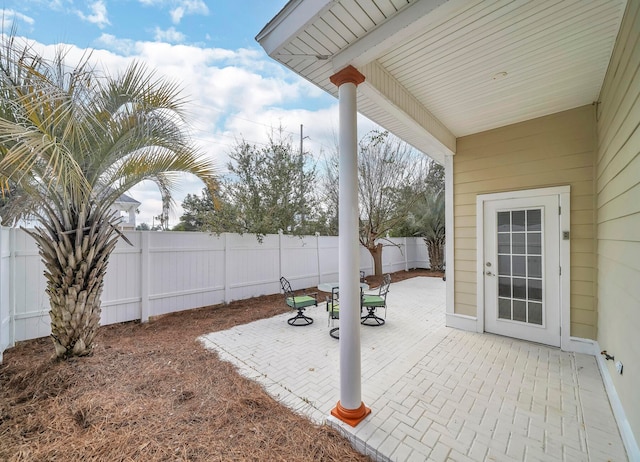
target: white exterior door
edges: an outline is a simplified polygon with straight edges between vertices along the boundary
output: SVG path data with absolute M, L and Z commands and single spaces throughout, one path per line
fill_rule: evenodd
M 508 199 L 490 200 L 484 201 L 484 257 L 483 266 L 485 331 L 507 336 L 560 347 L 561 304 L 560 299 L 560 246 L 559 195 L 544 195 Z

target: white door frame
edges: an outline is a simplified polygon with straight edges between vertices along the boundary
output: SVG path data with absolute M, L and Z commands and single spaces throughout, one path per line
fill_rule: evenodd
M 570 235 L 563 236 L 570 231 L 570 185 L 556 187 L 522 190 L 478 195 L 476 199 L 476 247 L 477 253 L 476 258 L 477 262 L 477 311 L 476 332 L 484 332 L 485 324 L 484 303 L 485 299 L 484 284 L 484 208 L 486 201 L 524 198 L 528 197 L 552 195 L 558 196 L 561 210 L 559 218 L 560 228 L 560 264 L 561 268 L 560 283 L 560 310 L 561 346 L 562 350 L 574 350 L 570 343 Z

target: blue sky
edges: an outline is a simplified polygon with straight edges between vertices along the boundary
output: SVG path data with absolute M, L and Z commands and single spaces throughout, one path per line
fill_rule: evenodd
M 205 155 L 213 158 L 220 172 L 224 173 L 229 151 L 240 137 L 255 144 L 265 143 L 271 128 L 281 126 L 295 139 L 299 139 L 300 124 L 304 124 L 305 147 L 317 160 L 324 152 L 334 149 L 338 124 L 337 101 L 269 58 L 255 40 L 257 34 L 285 4 L 285 0 L 2 0 L 4 31 L 16 26 L 17 35 L 37 42 L 45 56 L 52 54 L 55 46 L 63 42 L 70 48 L 69 60 L 79 59 L 86 49 L 93 49 L 92 58 L 111 73 L 125 67 L 132 59 L 141 60 L 158 73 L 181 84 L 189 101 L 190 122 L 194 140 Z M 152 184 L 143 184 L 131 190 L 131 195 L 142 203 L 137 221 L 151 223 L 153 217 L 161 212 L 160 195 Z M 200 193 L 203 185 L 195 178 L 185 177 L 174 195 L 175 207 L 170 216 L 171 225 L 176 224 L 182 211 L 180 205 L 186 193 Z
M 98 1 L 60 0 L 3 0 L 5 18 L 14 18 L 20 32 L 40 42 L 48 44 L 60 42 L 71 43 L 81 47 L 104 47 L 103 35 L 110 35 L 122 39 L 137 41 L 157 41 L 193 44 L 202 47 L 214 47 L 234 49 L 243 47 L 258 48 L 254 38 L 264 25 L 286 4 L 286 0 L 254 0 L 224 1 L 182 0 L 102 0 Z

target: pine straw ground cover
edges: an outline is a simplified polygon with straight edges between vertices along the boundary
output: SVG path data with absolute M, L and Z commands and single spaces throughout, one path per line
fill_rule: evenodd
M 215 353 L 206 351 L 196 339 L 200 335 L 286 312 L 282 295 L 271 295 L 167 315 L 143 324 L 132 322 L 100 328 L 93 356 L 61 362 L 52 359 L 53 346 L 48 338 L 24 342 L 5 352 L 4 364 L 0 366 L 0 461 L 67 461 L 84 460 L 107 461 L 225 461 L 232 460 L 307 461 L 316 460 L 363 461 L 368 459 L 354 450 L 338 433 L 327 426 L 319 426 L 293 412 L 273 399 L 256 383 L 240 376 L 232 365 L 219 359 Z M 416 276 L 443 276 L 424 269 L 392 274 L 393 282 Z

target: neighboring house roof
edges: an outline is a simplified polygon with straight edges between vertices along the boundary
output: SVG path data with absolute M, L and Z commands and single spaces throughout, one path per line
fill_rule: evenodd
M 481 0 L 369 0 L 363 3 L 344 0 L 291 0 L 256 38 L 270 56 L 331 94 L 337 95 L 337 87 L 329 81 L 329 76 L 351 64 L 366 76 L 366 81 L 358 86 L 358 111 L 440 162 L 456 150 L 456 138 L 592 103 L 597 101 L 626 5 L 626 0 L 604 0 L 579 4 L 558 0 L 539 2 L 489 2 Z
M 123 194 L 117 199 L 116 204 L 118 203 L 125 204 L 125 203 L 130 204 L 138 206 L 142 203 L 125 194 Z

